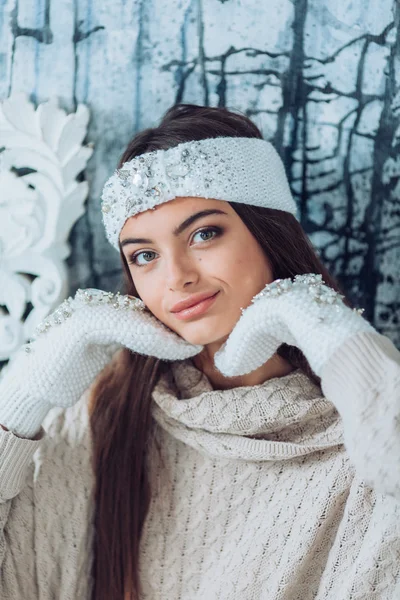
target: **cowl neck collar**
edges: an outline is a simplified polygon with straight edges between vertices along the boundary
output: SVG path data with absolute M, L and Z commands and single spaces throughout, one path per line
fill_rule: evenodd
M 168 373 L 164 374 L 153 391 L 153 416 L 160 426 L 176 438 L 204 452 L 217 456 L 251 460 L 274 460 L 307 454 L 344 443 L 341 419 L 333 403 L 323 397 L 320 387 L 298 369 L 282 377 L 273 378 L 259 385 L 238 387 L 227 390 L 214 390 L 207 377 L 189 360 L 173 362 Z

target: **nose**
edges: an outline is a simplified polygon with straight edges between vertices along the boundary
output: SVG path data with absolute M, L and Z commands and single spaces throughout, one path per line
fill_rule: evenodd
M 177 253 L 174 255 L 169 257 L 166 261 L 165 267 L 166 269 L 166 283 L 169 290 L 173 291 L 177 291 L 196 283 L 199 278 L 198 266 L 192 257 L 182 254 Z

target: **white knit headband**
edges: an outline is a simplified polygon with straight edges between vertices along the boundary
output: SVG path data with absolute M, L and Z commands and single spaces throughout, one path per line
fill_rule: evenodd
M 222 200 L 282 210 L 296 215 L 297 209 L 290 190 L 283 164 L 277 152 L 269 142 L 256 138 L 232 137 L 219 137 L 183 143 L 167 150 L 159 150 L 138 156 L 127 162 L 108 179 L 102 192 L 102 208 L 103 220 L 107 236 L 111 244 L 118 250 L 119 235 L 127 219 L 132 216 L 180 196 L 192 196 Z

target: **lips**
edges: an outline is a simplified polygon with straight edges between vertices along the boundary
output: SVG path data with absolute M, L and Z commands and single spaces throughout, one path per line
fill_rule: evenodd
M 216 301 L 220 293 L 218 292 L 211 296 L 207 296 L 203 299 L 193 304 L 189 307 L 182 309 L 180 311 L 173 313 L 175 318 L 181 321 L 187 321 L 201 317 L 210 310 Z M 196 299 L 192 297 L 190 300 L 191 303 Z M 189 302 L 189 298 L 186 302 L 186 304 Z M 196 297 L 199 298 L 200 296 Z
M 193 295 L 189 298 L 181 301 L 175 304 L 169 311 L 173 313 L 177 313 L 184 310 L 192 307 L 209 298 L 216 295 L 216 291 L 211 293 L 205 293 Z

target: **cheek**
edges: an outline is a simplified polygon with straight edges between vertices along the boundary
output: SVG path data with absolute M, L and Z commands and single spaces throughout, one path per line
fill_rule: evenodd
M 158 283 L 152 279 L 151 283 L 144 278 L 139 275 L 132 279 L 138 294 L 144 303 L 155 316 L 159 318 L 161 316 L 162 304 L 161 300 L 163 296 L 162 292 L 160 292 Z
M 268 283 L 273 280 L 271 268 L 269 262 L 263 252 L 258 247 L 252 247 L 250 244 L 246 249 L 246 255 L 241 254 L 234 256 L 227 266 L 226 272 L 229 277 L 229 282 L 232 288 L 236 290 L 244 305 Z

